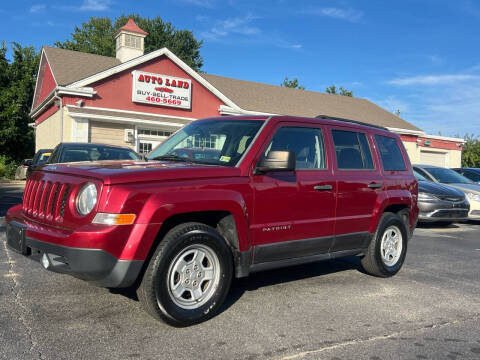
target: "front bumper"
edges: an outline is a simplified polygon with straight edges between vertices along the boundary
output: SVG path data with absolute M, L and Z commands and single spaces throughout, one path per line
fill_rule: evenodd
M 470 204 L 466 200 L 461 202 L 438 201 L 430 202 L 418 202 L 419 211 L 419 216 L 418 221 L 421 222 L 452 221 L 452 222 L 459 221 L 463 221 L 468 220 L 468 216 L 470 208 Z
M 60 273 L 68 274 L 99 286 L 112 288 L 127 287 L 133 284 L 136 280 L 142 268 L 144 262 L 140 260 L 120 260 L 104 250 L 98 249 L 72 248 L 40 241 L 30 238 L 26 238 L 27 256 L 36 261 L 40 261 L 44 253 L 48 259 L 48 265 L 47 270 Z
M 133 234 L 141 240 L 145 232 L 142 226 L 138 226 L 135 231 L 128 232 L 126 228 L 113 229 L 114 227 L 98 226 L 91 229 L 66 233 L 26 221 L 21 218 L 21 209 L 17 205 L 7 212 L 6 223 L 7 243 L 11 249 L 39 262 L 45 254 L 48 261 L 47 270 L 71 275 L 99 286 L 112 288 L 127 287 L 134 284 L 141 271 L 145 256 L 138 259 L 127 253 L 130 257 L 122 256 L 122 250 L 134 248 L 124 245 L 126 240 L 120 238 Z
M 418 220 L 420 222 L 426 222 L 447 221 L 452 221 L 452 222 L 468 220 L 468 209 L 463 210 L 443 209 L 439 209 L 429 213 L 424 213 L 420 212 Z
M 476 201 L 470 201 L 470 206 L 469 219 L 476 220 L 480 220 L 480 202 Z

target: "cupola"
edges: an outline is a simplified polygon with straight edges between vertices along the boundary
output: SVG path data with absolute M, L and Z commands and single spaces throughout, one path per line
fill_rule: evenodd
M 122 63 L 143 55 L 144 53 L 144 38 L 149 34 L 143 30 L 130 18 L 125 25 L 119 28 L 115 35 L 116 43 L 116 58 L 120 60 Z

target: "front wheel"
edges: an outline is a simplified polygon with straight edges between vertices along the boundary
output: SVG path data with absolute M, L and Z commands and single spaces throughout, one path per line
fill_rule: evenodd
M 179 225 L 170 230 L 158 246 L 149 263 L 137 292 L 140 301 L 145 310 L 155 318 L 162 319 L 175 326 L 187 326 L 204 321 L 213 316 L 220 308 L 229 290 L 233 271 L 232 255 L 223 238 L 211 227 L 197 223 L 189 223 Z
M 366 272 L 372 275 L 382 277 L 387 277 L 395 275 L 401 268 L 405 259 L 407 248 L 407 231 L 405 223 L 401 217 L 393 213 L 384 213 L 381 218 L 376 232 L 370 244 L 366 254 L 361 261 L 363 267 Z

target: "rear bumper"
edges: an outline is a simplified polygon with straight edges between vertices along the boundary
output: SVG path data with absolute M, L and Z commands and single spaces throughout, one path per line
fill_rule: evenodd
M 98 249 L 73 248 L 44 242 L 30 238 L 26 238 L 27 254 L 33 260 L 40 261 L 44 253 L 49 261 L 47 270 L 60 273 L 68 274 L 99 286 L 112 288 L 127 287 L 133 284 L 136 280 L 142 268 L 144 262 L 140 260 L 120 260 L 104 250 Z

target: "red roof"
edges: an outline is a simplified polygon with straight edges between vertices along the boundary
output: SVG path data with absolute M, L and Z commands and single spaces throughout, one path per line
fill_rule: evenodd
M 119 28 L 117 32 L 121 30 L 137 33 L 145 35 L 148 35 L 148 32 L 146 32 L 139 27 L 134 21 L 132 18 L 130 18 L 125 25 Z

